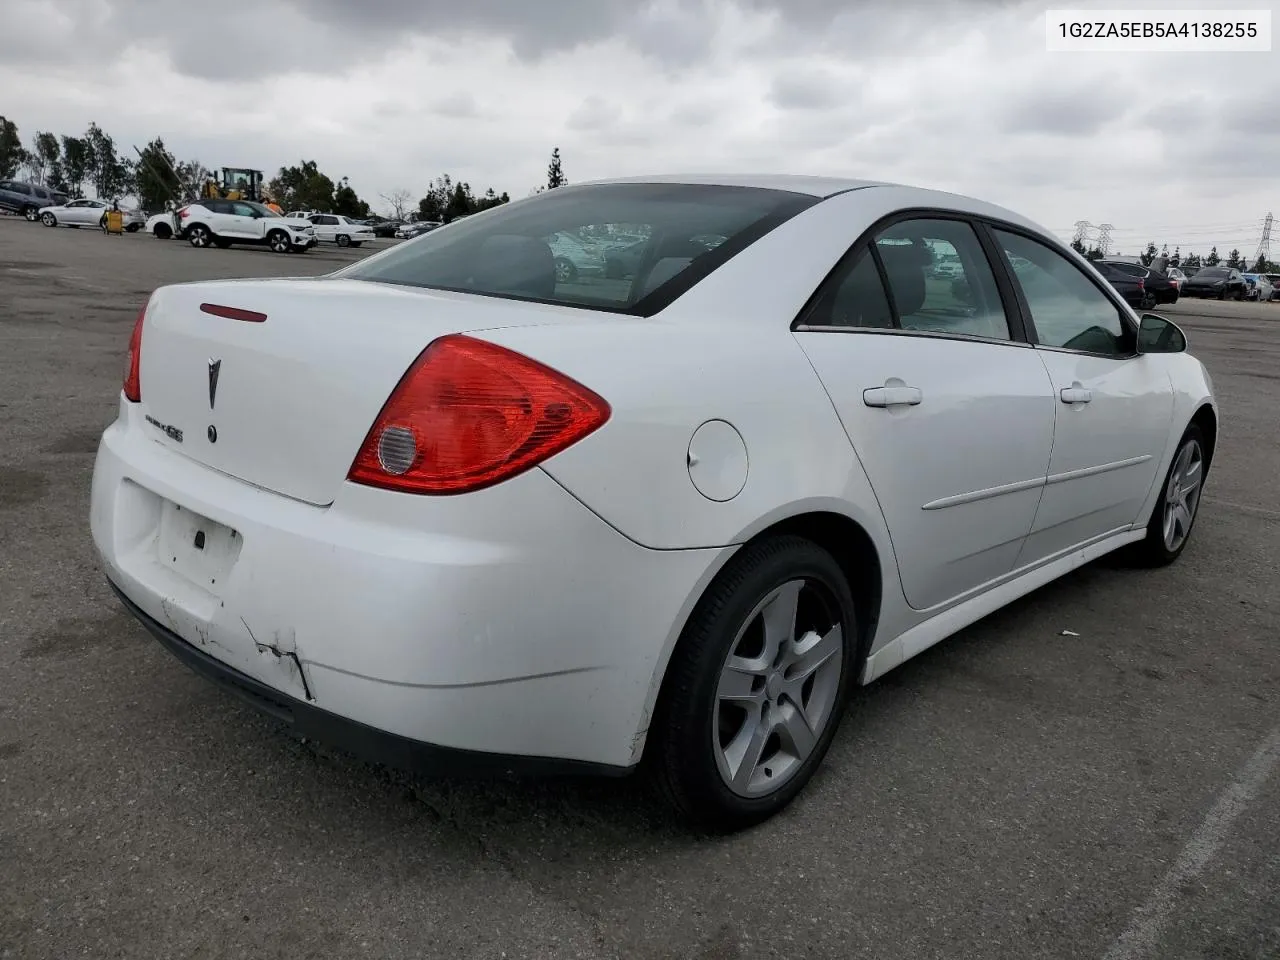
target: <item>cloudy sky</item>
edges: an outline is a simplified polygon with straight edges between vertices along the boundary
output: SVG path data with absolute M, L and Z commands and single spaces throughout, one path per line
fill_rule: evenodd
M 1132 254 L 1149 239 L 1206 253 L 1210 245 L 1254 253 L 1268 209 L 1280 213 L 1280 114 L 1273 93 L 1280 88 L 1280 53 L 1192 54 L 1050 53 L 1045 50 L 1045 4 L 1001 0 L 321 0 L 0 0 L 0 112 L 18 123 L 25 141 L 38 129 L 77 134 L 94 120 L 124 146 L 161 135 L 180 158 L 267 170 L 308 158 L 335 178 L 345 175 L 367 199 L 400 187 L 418 194 L 440 173 L 522 197 L 544 179 L 549 150 L 559 145 L 569 180 L 660 172 L 799 172 L 867 177 L 960 191 L 1012 207 L 1069 236 L 1076 220 L 1115 224 L 1113 249 Z M 1215 3 L 1074 2 L 1069 7 L 1214 7 Z M 1278 0 L 1253 0 L 1235 5 L 1276 10 Z

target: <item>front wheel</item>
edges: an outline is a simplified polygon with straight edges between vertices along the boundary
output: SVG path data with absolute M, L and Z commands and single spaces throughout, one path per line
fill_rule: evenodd
M 47 227 L 57 227 L 57 220 L 55 215 L 50 212 L 46 212 L 40 218 L 42 223 Z
M 350 246 L 351 242 L 349 235 L 339 234 L 336 238 L 336 244 L 340 247 Z
M 204 224 L 194 224 L 188 230 L 188 241 L 191 246 L 198 248 L 206 248 L 210 246 L 213 238 L 210 230 Z
M 156 239 L 163 240 L 168 240 L 172 238 L 173 232 L 171 228 L 164 223 L 158 223 L 153 230 L 153 234 Z
M 759 823 L 783 809 L 803 789 L 827 751 L 841 716 L 859 648 L 853 597 L 841 569 L 829 553 L 804 538 L 783 535 L 746 546 L 716 578 L 696 607 L 672 656 L 650 734 L 654 739 L 651 757 L 658 785 L 681 814 L 701 826 L 719 830 L 736 829 Z
M 1194 525 L 1209 464 L 1203 432 L 1193 423 L 1183 435 L 1167 474 L 1160 498 L 1153 510 L 1144 539 L 1132 545 L 1127 552 L 1127 556 L 1136 566 L 1157 567 L 1173 563 L 1185 549 Z
M 285 231 L 277 230 L 271 233 L 268 237 L 268 244 L 271 250 L 276 253 L 288 253 L 292 245 L 288 235 Z

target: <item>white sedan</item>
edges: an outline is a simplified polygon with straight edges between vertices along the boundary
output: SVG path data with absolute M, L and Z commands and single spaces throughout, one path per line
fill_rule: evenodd
M 641 178 L 571 186 L 521 200 L 400 245 L 324 278 L 203 282 L 159 288 L 132 330 L 118 418 L 103 434 L 92 479 L 91 530 L 105 572 L 127 608 L 178 658 L 304 734 L 385 762 L 426 770 L 632 772 L 643 758 L 685 816 L 725 829 L 746 826 L 779 811 L 802 789 L 827 751 L 849 692 L 1002 606 L 1113 550 L 1151 567 L 1171 563 L 1187 548 L 1219 430 L 1210 377 L 1173 322 L 1135 314 L 1092 267 L 1032 221 L 985 202 L 900 186 L 813 177 Z M 648 240 L 631 281 L 580 276 L 562 283 L 547 237 L 599 224 L 642 225 Z M 961 277 L 934 277 L 933 257 L 955 258 Z M 697 235 L 727 238 L 709 250 Z
M 45 207 L 39 210 L 39 218 L 46 227 L 66 226 L 71 227 L 91 226 L 100 228 L 104 226 L 107 212 L 111 209 L 111 205 L 104 201 L 92 199 L 74 199 L 62 205 Z M 146 221 L 137 211 L 121 208 L 124 218 L 124 227 L 129 232 L 135 232 L 141 228 Z
M 305 217 L 314 227 L 317 241 L 334 243 L 340 246 L 360 247 L 364 242 L 371 242 L 376 238 L 372 227 L 362 223 L 357 223 L 342 215 L 314 213 Z

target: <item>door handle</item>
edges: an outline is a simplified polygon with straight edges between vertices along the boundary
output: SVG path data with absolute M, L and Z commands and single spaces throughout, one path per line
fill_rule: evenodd
M 1081 384 L 1076 383 L 1069 387 L 1065 387 L 1060 390 L 1060 399 L 1066 404 L 1086 403 L 1090 402 L 1092 398 L 1091 390 L 1082 386 Z
M 868 388 L 863 391 L 863 398 L 866 405 L 872 407 L 885 407 L 905 405 L 916 405 L 922 403 L 922 392 L 919 388 L 903 385 L 887 385 L 882 387 Z

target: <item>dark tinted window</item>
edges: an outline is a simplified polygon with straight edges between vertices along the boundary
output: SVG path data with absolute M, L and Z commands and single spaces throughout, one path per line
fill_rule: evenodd
M 1210 268 L 1203 268 L 1196 273 L 1197 278 L 1215 279 L 1220 279 L 1227 278 L 1231 272 L 1224 268 L 1208 267 Z
M 647 315 L 658 310 L 760 236 L 817 202 L 818 198 L 784 191 L 713 185 L 622 183 L 560 188 L 458 221 L 336 273 L 337 277 L 425 287 Z M 644 244 L 634 276 L 621 279 L 607 275 L 606 256 L 613 248 Z
M 1020 235 L 997 230 L 995 234 L 998 243 L 1007 255 L 1016 280 L 1023 292 L 1039 342 L 1044 345 L 1112 356 L 1129 355 L 1132 351 L 1129 337 L 1120 317 L 1120 309 L 1073 262 L 1047 246 Z
M 1148 268 L 1139 265 L 1120 262 L 1108 262 L 1104 264 L 1114 272 L 1137 278 L 1145 278 L 1149 271 Z
M 804 321 L 807 325 L 820 326 L 890 329 L 895 327 L 892 312 L 878 268 L 868 249 L 864 248 L 842 276 L 828 287 Z
M 876 248 L 886 275 L 899 324 L 904 330 L 1010 340 L 1010 330 L 992 270 L 974 228 L 963 221 L 922 219 L 902 221 L 888 228 L 876 238 Z

